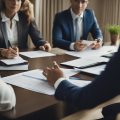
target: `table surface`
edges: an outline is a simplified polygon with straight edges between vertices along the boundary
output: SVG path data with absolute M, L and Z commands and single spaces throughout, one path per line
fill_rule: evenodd
M 59 101 L 54 98 L 54 96 L 45 95 L 45 94 L 38 93 L 28 90 L 18 87 L 14 86 L 13 87 L 15 91 L 17 103 L 16 102 L 16 107 L 12 110 L 5 112 L 0 112 L 0 120 L 38 120 L 42 119 L 47 120 L 56 120 L 61 118 L 70 113 L 72 112 L 68 112 L 65 110 L 69 110 L 64 106 L 66 106 L 64 103 Z M 76 59 L 76 57 L 74 57 L 67 55 L 58 55 L 56 56 L 40 58 L 27 59 L 29 62 L 29 70 L 38 69 L 38 68 L 43 69 L 48 66 L 50 67 L 53 65 L 53 61 L 57 61 L 59 65 L 59 63 L 64 62 L 70 60 Z M 4 77 L 10 75 L 11 75 L 22 72 L 24 71 L 0 71 L 1 76 Z M 93 78 L 93 76 L 90 76 L 85 74 L 81 74 L 80 77 L 82 79 L 84 79 L 89 80 Z M 78 76 L 79 78 L 79 75 Z

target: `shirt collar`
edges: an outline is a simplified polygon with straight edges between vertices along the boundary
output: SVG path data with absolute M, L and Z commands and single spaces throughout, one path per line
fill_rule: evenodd
M 83 18 L 83 11 L 80 15 L 76 15 L 73 11 L 71 7 L 70 11 L 73 19 L 74 20 L 77 18 Z
M 2 22 L 6 22 L 6 21 L 10 20 L 8 17 L 7 18 L 4 12 L 1 12 Z M 18 13 L 16 13 L 12 20 L 19 21 Z

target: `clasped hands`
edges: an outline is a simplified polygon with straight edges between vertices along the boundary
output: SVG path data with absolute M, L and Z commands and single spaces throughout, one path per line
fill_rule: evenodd
M 82 40 L 77 41 L 75 42 L 74 47 L 75 51 L 80 51 L 84 50 L 87 46 L 86 44 L 82 43 Z M 100 41 L 96 41 L 98 40 L 94 41 L 91 45 L 88 46 L 92 49 L 97 49 L 101 47 L 102 46 L 102 42 Z

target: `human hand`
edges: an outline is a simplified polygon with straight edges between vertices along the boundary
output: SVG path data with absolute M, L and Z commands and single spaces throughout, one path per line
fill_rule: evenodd
M 40 50 L 47 51 L 47 52 L 51 51 L 51 47 L 49 43 L 45 43 L 44 45 L 39 47 Z
M 11 59 L 14 58 L 19 55 L 19 49 L 17 47 L 11 48 L 11 47 L 7 49 L 2 49 L 1 54 L 3 57 Z
M 101 47 L 102 45 L 102 41 L 97 41 L 95 42 L 90 45 L 91 49 L 97 49 Z
M 63 71 L 61 70 L 58 64 L 54 61 L 53 63 L 53 67 L 51 68 L 47 67 L 47 68 L 43 70 L 43 74 L 47 79 L 49 83 L 53 86 L 54 84 L 59 78 L 64 77 Z
M 75 41 L 74 47 L 75 51 L 82 51 L 86 46 L 86 44 L 83 44 L 81 40 L 76 42 Z

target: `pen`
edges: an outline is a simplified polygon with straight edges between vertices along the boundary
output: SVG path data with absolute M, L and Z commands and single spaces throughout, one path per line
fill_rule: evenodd
M 18 48 L 17 47 L 13 47 L 11 43 L 10 44 L 10 40 L 8 40 L 8 50 L 10 48 L 14 49 L 17 53 L 18 56 Z

